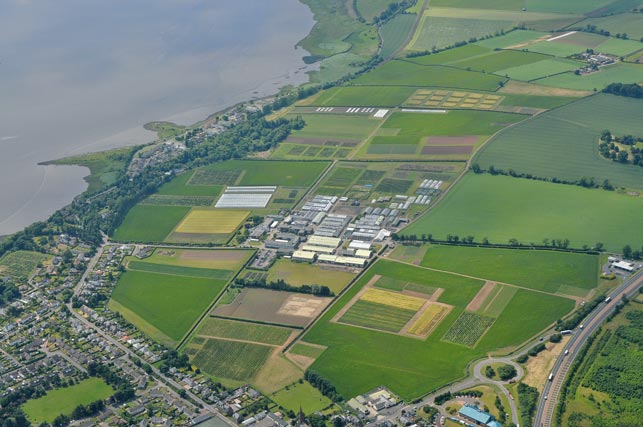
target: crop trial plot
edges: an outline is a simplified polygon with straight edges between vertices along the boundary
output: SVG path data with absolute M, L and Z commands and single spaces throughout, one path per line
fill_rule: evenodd
M 476 344 L 490 327 L 494 323 L 495 319 L 490 317 L 464 311 L 443 337 L 443 339 L 454 343 L 472 347 Z

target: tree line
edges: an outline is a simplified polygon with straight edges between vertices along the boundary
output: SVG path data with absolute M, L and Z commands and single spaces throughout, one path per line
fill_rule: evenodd
M 279 279 L 275 281 L 266 281 L 266 278 L 257 279 L 237 278 L 235 281 L 235 285 L 242 287 L 248 287 L 268 289 L 280 291 L 287 291 L 314 295 L 319 296 L 333 296 L 335 295 L 328 286 L 315 284 L 309 285 L 305 284 L 300 286 L 294 286 L 287 283 L 282 279 Z
M 323 395 L 327 397 L 334 402 L 342 402 L 344 399 L 342 395 L 337 391 L 335 387 L 330 381 L 323 377 L 318 373 L 314 371 L 310 370 L 306 370 L 304 374 L 304 379 L 320 391 Z
M 612 83 L 603 89 L 603 92 L 615 95 L 634 98 L 640 99 L 643 98 L 643 87 L 636 83 L 626 84 L 628 83 Z

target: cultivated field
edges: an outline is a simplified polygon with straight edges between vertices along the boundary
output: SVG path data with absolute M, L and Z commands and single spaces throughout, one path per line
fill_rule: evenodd
M 626 243 L 638 248 L 643 240 L 643 231 L 639 231 L 637 214 L 643 207 L 643 202 L 640 198 L 601 190 L 591 190 L 578 187 L 502 176 L 467 174 L 435 209 L 404 230 L 404 234 L 430 234 L 439 239 L 446 239 L 446 234 L 471 235 L 479 242 L 486 237 L 490 242 L 505 243 L 514 238 L 521 242 L 541 244 L 544 239 L 569 239 L 571 247 L 593 246 L 596 242 L 602 242 L 607 250 L 619 252 Z M 473 212 L 476 220 L 471 221 Z
M 48 391 L 46 395 L 39 398 L 27 401 L 22 407 L 30 422 L 35 425 L 39 425 L 42 423 L 52 423 L 57 416 L 61 414 L 70 415 L 75 408 L 81 404 L 86 405 L 98 400 L 106 399 L 114 393 L 114 390 L 101 379 L 92 377 L 72 386 Z
M 180 220 L 189 212 L 190 208 L 182 206 L 164 206 L 138 205 L 129 210 L 122 223 L 116 230 L 113 236 L 114 239 L 122 241 L 145 242 L 163 242 Z
M 0 276 L 10 276 L 21 279 L 27 279 L 34 271 L 38 264 L 46 261 L 51 257 L 37 252 L 20 250 L 20 251 L 11 252 L 0 258 Z
M 507 125 L 523 120 L 526 116 L 516 114 L 482 111 L 464 111 L 458 110 L 440 114 L 404 113 L 395 113 L 383 124 L 378 133 L 359 151 L 360 157 L 384 158 L 399 157 L 449 159 L 466 159 L 479 143 Z M 426 138 L 439 136 L 478 137 L 473 145 L 466 145 L 471 143 L 469 139 L 460 141 L 456 144 L 447 144 L 443 150 L 431 150 L 430 145 L 436 145 Z M 461 103 L 466 92 L 453 92 L 450 96 L 458 95 Z M 451 92 L 443 91 L 436 91 L 441 98 Z M 500 96 L 493 96 L 494 105 L 500 100 Z M 462 147 L 467 148 L 463 152 Z
M 151 256 L 147 257 L 143 261 L 155 264 L 159 264 L 206 269 L 230 270 L 235 271 L 241 268 L 252 255 L 255 252 L 251 250 L 217 250 L 207 249 L 203 250 L 157 248 Z
M 230 304 L 217 306 L 212 315 L 229 318 L 244 319 L 262 322 L 303 327 L 310 323 L 332 299 L 319 297 L 300 293 L 284 292 L 253 288 L 244 289 Z
M 594 25 L 600 29 L 606 30 L 613 34 L 622 33 L 626 33 L 632 40 L 640 40 L 643 36 L 643 16 L 639 13 L 625 13 L 610 16 L 606 16 L 598 18 L 590 18 L 578 23 L 575 27 L 581 28 L 587 25 Z
M 215 318 L 208 318 L 202 323 L 195 336 L 200 336 L 208 338 L 217 338 L 248 341 L 278 346 L 285 344 L 293 331 L 292 329 L 246 322 Z
M 444 336 L 443 339 L 454 343 L 472 347 L 476 344 L 493 323 L 495 319 L 490 317 L 480 315 L 465 311 L 458 318 Z
M 467 345 L 451 343 L 442 339 L 483 286 L 485 282 L 388 261 L 379 261 L 315 325 L 303 338 L 306 342 L 329 347 L 319 354 L 315 353 L 310 357 L 317 357 L 311 368 L 330 380 L 344 396 L 354 396 L 384 383 L 405 399 L 411 399 L 464 375 L 467 363 L 495 349 L 511 347 L 517 345 L 555 321 L 574 307 L 572 300 L 525 290 L 518 291 L 496 318 L 485 315 L 481 325 L 471 324 L 481 333 L 462 335 Z M 331 321 L 345 310 L 348 314 L 355 306 L 346 309 L 367 284 L 377 280 L 375 275 L 443 290 L 435 302 L 453 307 L 425 339 L 399 334 L 382 332 Z M 425 321 L 423 326 L 428 327 L 430 317 L 427 313 L 426 318 L 418 317 L 416 321 Z M 485 327 L 486 318 L 492 319 L 493 325 Z M 356 317 L 356 321 L 364 321 L 365 317 Z
M 314 284 L 328 286 L 333 292 L 338 293 L 356 276 L 354 274 L 342 270 L 329 268 L 324 266 L 293 262 L 285 259 L 278 259 L 268 272 L 267 281 L 275 281 L 282 278 L 286 283 L 295 286 L 300 286 L 305 284 L 310 285 Z
M 225 210 L 192 209 L 189 213 L 177 226 L 175 230 L 176 233 L 196 234 L 228 234 L 234 231 L 248 215 L 249 211 Z
M 381 28 L 380 31 L 383 41 L 382 49 L 380 53 L 382 57 L 387 58 L 394 54 L 399 49 L 403 47 L 412 30 L 416 20 L 416 15 L 412 14 L 400 14 L 384 24 Z
M 191 184 L 191 180 L 196 172 L 201 170 L 189 171 L 177 176 L 159 188 L 156 195 L 177 196 L 189 196 L 216 197 L 222 191 L 222 185 L 202 185 Z M 198 182 L 197 178 L 194 182 Z
M 309 187 L 328 165 L 328 162 L 319 161 L 302 163 L 296 162 L 272 161 L 232 160 L 211 165 L 203 168 L 209 175 L 209 182 L 216 184 L 220 183 L 230 185 L 261 186 L 269 185 L 276 186 Z M 226 177 L 237 175 L 236 181 L 230 183 L 231 179 Z M 194 175 L 192 182 L 198 174 Z
M 528 173 L 541 177 L 562 179 L 571 181 L 586 177 L 593 177 L 599 185 L 606 178 L 613 185 L 636 189 L 643 189 L 643 169 L 638 166 L 621 164 L 604 159 L 598 152 L 598 140 L 603 129 L 608 129 L 615 135 L 643 135 L 643 101 L 629 98 L 600 94 L 573 103 L 530 119 L 503 131 L 481 149 L 475 160 L 485 169 L 492 165 L 505 171 L 511 169 L 523 173 Z
M 493 91 L 499 88 L 500 84 L 504 79 L 500 77 L 482 73 L 438 66 L 425 66 L 404 60 L 392 60 L 371 72 L 363 75 L 353 81 L 353 85 L 401 86 L 441 87 Z
M 566 88 L 578 90 L 600 90 L 609 84 L 615 82 L 637 82 L 643 80 L 643 64 L 639 64 L 619 63 L 621 64 L 611 65 L 603 68 L 599 71 L 585 75 L 578 76 L 571 72 L 543 79 L 537 81 L 537 83 L 548 86 Z M 643 44 L 640 45 L 643 49 Z
M 573 295 L 583 296 L 598 285 L 599 265 L 599 258 L 595 255 L 589 255 L 547 251 L 534 251 L 454 246 L 433 245 L 429 247 L 422 263 L 423 266 L 479 277 L 484 279 L 503 282 L 538 290 L 554 293 L 558 292 L 565 293 L 574 287 L 578 290 Z
M 197 366 L 204 372 L 215 377 L 233 380 L 243 382 L 251 381 L 256 375 L 272 353 L 275 351 L 275 347 L 244 342 L 215 339 L 207 339 L 199 349 L 195 348 L 189 353 L 195 352 L 192 358 L 192 363 Z
M 142 272 L 130 271 L 123 274 L 119 280 L 112 294 L 112 300 L 126 309 L 122 314 L 127 320 L 146 332 L 151 332 L 152 337 L 164 343 L 173 343 L 180 340 L 192 325 L 225 286 L 226 280 L 209 279 Z M 180 312 L 180 316 L 171 315 Z M 115 311 L 120 311 L 112 304 Z

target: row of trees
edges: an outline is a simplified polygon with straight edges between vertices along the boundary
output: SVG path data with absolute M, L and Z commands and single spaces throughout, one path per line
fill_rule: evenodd
M 300 286 L 294 286 L 287 283 L 282 279 L 279 279 L 275 281 L 266 281 L 266 279 L 257 279 L 237 278 L 235 281 L 235 285 L 242 287 L 248 287 L 261 288 L 282 291 L 286 291 L 310 294 L 320 296 L 335 296 L 328 286 L 315 284 L 309 285 L 305 284 Z
M 524 173 L 518 172 L 512 169 L 504 170 L 491 165 L 485 170 L 477 163 L 473 163 L 470 168 L 470 170 L 477 174 L 488 173 L 492 175 L 500 175 L 549 182 L 560 184 L 575 185 L 587 188 L 601 188 L 608 191 L 614 190 L 614 188 L 607 178 L 600 184 L 595 181 L 594 177 L 582 177 L 577 180 L 565 180 L 554 177 L 550 178 L 537 176 L 530 173 Z
M 620 96 L 635 98 L 639 99 L 643 98 L 643 87 L 636 83 L 626 84 L 628 83 L 612 83 L 603 89 L 603 93 L 608 93 Z
M 333 384 L 328 380 L 324 378 L 318 373 L 314 371 L 308 370 L 304 373 L 304 377 L 306 381 L 307 381 L 321 392 L 325 396 L 332 400 L 334 402 L 340 402 L 344 400 L 343 396 L 338 392 Z
M 514 238 L 509 239 L 507 244 L 499 243 L 492 243 L 485 236 L 479 243 L 474 236 L 470 235 L 460 237 L 452 234 L 447 234 L 444 239 L 439 239 L 435 237 L 431 233 L 418 235 L 416 234 L 404 234 L 392 233 L 391 237 L 395 241 L 403 243 L 421 243 L 428 242 L 462 245 L 500 247 L 523 248 L 548 248 L 588 252 L 594 253 L 603 251 L 604 245 L 602 242 L 596 242 L 593 246 L 583 245 L 582 248 L 572 249 L 570 247 L 571 243 L 569 239 L 545 238 L 539 243 L 532 242 L 528 243 L 521 243 L 518 239 Z

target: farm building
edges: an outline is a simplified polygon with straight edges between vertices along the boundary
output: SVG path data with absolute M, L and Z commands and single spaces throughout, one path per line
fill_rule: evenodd
M 316 259 L 317 254 L 315 252 L 311 252 L 306 250 L 297 250 L 292 253 L 292 258 L 294 261 L 307 262 L 314 262 Z
M 476 425 L 490 427 L 503 427 L 495 419 L 493 415 L 481 410 L 477 407 L 472 405 L 465 405 L 459 410 L 459 415 L 463 418 L 476 424 Z
M 361 249 L 357 249 L 359 250 L 356 250 L 355 255 L 357 258 L 361 258 L 368 259 L 371 257 L 371 253 L 373 253 L 369 250 Z
M 266 207 L 273 195 L 277 187 L 271 186 L 249 186 L 245 187 L 228 187 L 218 200 L 215 206 L 217 208 L 262 208 Z
M 306 244 L 307 245 L 302 245 L 301 250 L 312 252 L 320 253 L 331 254 L 335 251 L 335 249 L 330 247 L 326 247 L 314 245 L 310 245 Z
M 617 261 L 612 264 L 612 266 L 618 269 L 623 270 L 628 272 L 632 272 L 636 269 L 635 268 L 634 264 L 624 261 Z
M 351 257 L 332 255 L 322 254 L 318 256 L 318 261 L 324 263 L 338 264 L 340 265 L 356 267 L 364 267 L 367 261 L 366 259 Z
M 314 235 L 309 238 L 307 243 L 310 245 L 326 247 L 332 248 L 336 248 L 340 245 L 341 241 L 339 238 Z
M 365 250 L 370 250 L 370 249 L 372 245 L 370 242 L 366 242 L 354 240 L 352 241 L 351 241 L 349 245 L 349 249 L 353 249 L 358 250 L 360 249 Z

